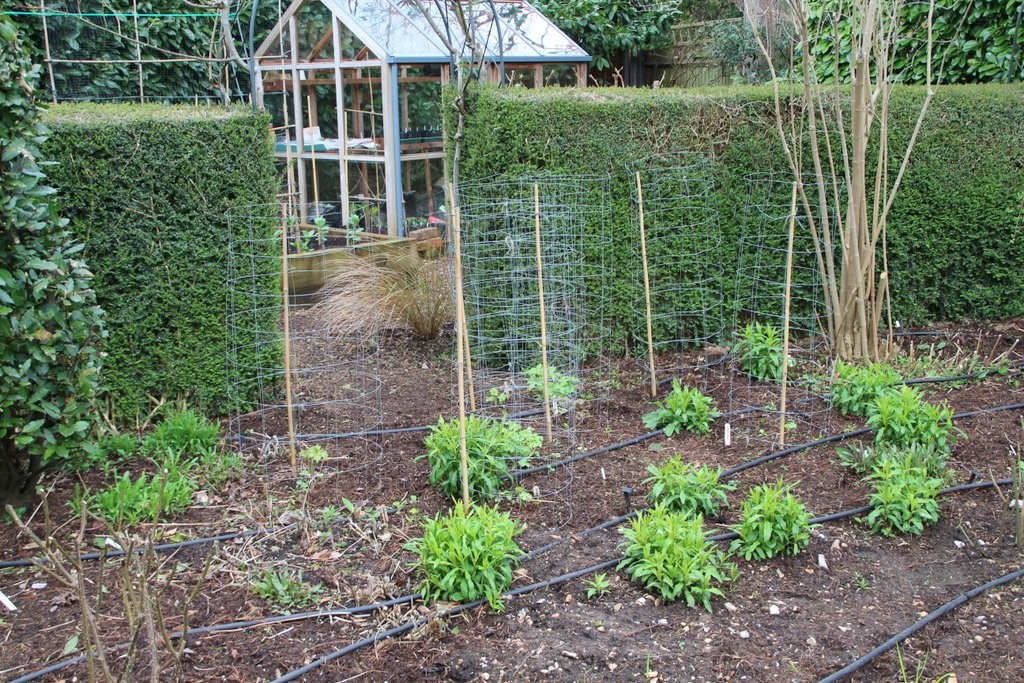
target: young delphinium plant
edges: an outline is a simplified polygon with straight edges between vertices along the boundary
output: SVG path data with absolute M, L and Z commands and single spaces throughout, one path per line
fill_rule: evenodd
M 832 404 L 844 415 L 867 416 L 871 407 L 881 395 L 894 390 L 894 386 L 902 379 L 897 371 L 889 365 L 875 363 L 865 367 L 846 362 L 840 359 L 835 362 L 835 379 L 832 389 Z
M 680 512 L 688 516 L 718 516 L 719 506 L 727 503 L 726 492 L 736 489 L 735 483 L 720 483 L 721 469 L 715 469 L 705 465 L 698 466 L 683 462 L 681 456 L 676 456 L 664 462 L 661 466 L 649 465 L 647 469 L 651 476 L 643 482 L 651 486 L 648 498 L 653 505 L 663 505 L 673 511 Z
M 956 434 L 952 422 L 953 411 L 946 404 L 936 405 L 924 401 L 922 393 L 914 388 L 905 386 L 895 390 L 888 391 L 877 397 L 868 409 L 867 425 L 875 430 L 875 444 L 907 447 L 915 444 L 932 446 L 944 452 L 949 452 Z
M 775 328 L 769 325 L 754 322 L 749 324 L 739 333 L 739 337 L 732 350 L 739 363 L 742 370 L 758 380 L 778 380 L 782 379 L 783 359 L 783 346 L 781 333 Z
M 888 536 L 904 533 L 920 535 L 926 525 L 937 522 L 939 518 L 938 494 L 943 484 L 942 479 L 931 476 L 925 468 L 915 464 L 910 456 L 902 458 L 890 456 L 878 458 L 867 478 L 875 490 L 869 495 L 869 503 L 874 507 L 865 519 L 873 532 Z
M 643 416 L 644 425 L 649 429 L 663 429 L 667 437 L 685 429 L 700 434 L 707 434 L 710 430 L 710 424 L 719 414 L 715 411 L 713 399 L 701 393 L 698 389 L 690 387 L 682 387 L 677 379 L 673 379 L 673 388 L 664 401 L 656 404 L 657 408 Z
M 457 503 L 448 513 L 437 515 L 426 522 L 423 536 L 410 541 L 405 547 L 419 555 L 414 565 L 424 576 L 419 588 L 426 603 L 437 600 L 463 602 L 486 599 L 494 610 L 502 609 L 501 595 L 511 583 L 514 569 L 522 552 L 515 539 L 523 529 L 506 514 L 493 507 L 471 504 L 468 509 Z
M 192 476 L 193 462 L 172 451 L 168 451 L 163 458 L 154 461 L 157 471 L 151 476 L 144 473 L 133 479 L 130 473 L 124 472 L 110 485 L 91 494 L 79 493 L 71 504 L 76 513 L 80 513 L 83 502 L 90 511 L 103 517 L 111 526 L 120 529 L 142 522 L 155 522 L 166 515 L 180 514 L 192 504 L 196 483 Z
M 500 491 L 506 480 L 509 460 L 525 467 L 542 445 L 543 439 L 530 429 L 511 421 L 469 416 L 466 420 L 466 439 L 470 495 L 475 501 L 491 499 Z M 429 482 L 448 496 L 457 497 L 461 494 L 461 458 L 459 424 L 457 420 L 446 421 L 442 417 L 424 441 L 427 451 L 426 457 L 430 466 Z
M 670 602 L 682 598 L 690 608 L 699 605 L 711 612 L 711 597 L 724 595 L 719 586 L 735 579 L 735 567 L 707 536 L 703 529 L 703 520 L 700 516 L 690 517 L 659 504 L 638 514 L 622 532 L 626 540 L 623 559 L 618 566 L 647 590 Z
M 732 542 L 731 550 L 739 552 L 746 560 L 764 560 L 780 555 L 795 555 L 810 543 L 811 516 L 804 505 L 792 492 L 794 484 L 786 485 L 780 478 L 776 484 L 764 484 L 751 489 L 741 508 L 741 522 L 733 529 L 740 537 Z
M 928 475 L 945 481 L 952 479 L 952 473 L 946 468 L 946 460 L 948 452 L 939 448 L 934 444 L 913 444 L 903 447 L 888 445 L 863 446 L 858 444 L 850 447 L 837 449 L 840 463 L 862 476 L 871 473 L 882 459 L 893 458 L 900 460 L 909 459 L 913 465 L 924 469 Z
M 576 393 L 580 382 L 579 378 L 563 373 L 554 367 L 548 367 L 548 393 L 555 412 L 563 412 L 569 399 Z M 544 369 L 543 364 L 538 364 L 529 368 L 525 372 L 527 379 L 527 388 L 537 400 L 542 401 L 544 396 Z

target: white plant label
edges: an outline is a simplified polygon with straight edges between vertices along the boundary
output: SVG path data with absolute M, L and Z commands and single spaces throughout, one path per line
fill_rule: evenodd
M 727 448 L 731 445 L 731 423 L 726 423 L 724 431 L 724 443 Z

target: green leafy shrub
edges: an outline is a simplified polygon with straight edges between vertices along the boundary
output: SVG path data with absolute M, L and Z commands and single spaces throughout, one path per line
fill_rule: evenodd
M 703 519 L 672 511 L 663 505 L 659 505 L 640 513 L 621 531 L 626 540 L 624 558 L 617 567 L 646 589 L 668 601 L 683 598 L 689 607 L 700 605 L 710 612 L 712 596 L 724 596 L 719 586 L 733 579 L 735 567 L 727 561 L 727 556 L 710 541 L 703 529 Z
M 251 581 L 250 588 L 252 592 L 273 606 L 286 611 L 309 606 L 317 602 L 317 596 L 324 591 L 321 584 L 312 585 L 304 580 L 302 571 L 293 571 L 288 569 L 276 570 L 267 569 L 261 572 Z
M 772 326 L 754 322 L 743 328 L 732 350 L 739 363 L 742 370 L 758 380 L 778 380 L 782 379 L 783 361 L 783 347 L 781 333 Z
M 732 542 L 732 550 L 737 551 L 746 559 L 764 560 L 780 555 L 795 555 L 809 544 L 811 527 L 810 522 L 811 516 L 804 505 L 792 494 L 793 484 L 785 485 L 781 479 L 775 484 L 764 484 L 751 489 L 741 508 L 741 522 L 733 529 L 740 537 Z
M 647 469 L 651 476 L 643 482 L 651 486 L 648 498 L 653 505 L 662 505 L 671 511 L 683 513 L 688 516 L 718 516 L 719 506 L 727 503 L 726 492 L 736 489 L 735 483 L 720 483 L 721 469 L 714 469 L 705 465 L 697 466 L 683 462 L 681 456 L 674 456 L 660 466 L 649 465 Z
M 889 445 L 863 446 L 858 444 L 850 447 L 837 449 L 840 463 L 859 474 L 866 475 L 874 471 L 883 460 L 894 458 L 898 460 L 909 459 L 915 467 L 923 468 L 929 476 L 945 480 L 951 476 L 945 465 L 948 451 L 941 449 L 934 444 L 913 444 L 901 447 Z
M 922 393 L 913 387 L 906 386 L 879 395 L 868 410 L 867 425 L 875 430 L 875 443 L 900 447 L 908 447 L 915 444 L 934 447 L 939 450 L 948 452 L 954 442 L 955 434 L 952 420 L 953 410 L 947 405 L 936 405 L 924 401 Z
M 677 379 L 673 379 L 673 388 L 664 401 L 656 404 L 657 409 L 644 415 L 643 422 L 648 429 L 663 429 L 667 437 L 685 429 L 699 434 L 707 434 L 710 430 L 711 421 L 719 416 L 714 406 L 714 400 L 693 387 L 682 387 Z
M 840 359 L 835 362 L 835 379 L 832 389 L 832 404 L 844 415 L 855 415 L 866 418 L 872 404 L 883 394 L 893 390 L 893 386 L 902 379 L 897 371 L 889 365 L 881 364 L 872 364 L 866 367 L 848 363 Z
M 221 453 L 215 450 L 203 454 L 196 463 L 196 470 L 204 487 L 208 490 L 217 490 L 227 482 L 239 479 L 244 471 L 244 462 L 241 455 L 236 452 L 227 452 Z
M 54 189 L 47 185 L 39 146 L 48 132 L 40 125 L 35 93 L 40 68 L 32 66 L 27 47 L 8 16 L 0 14 L 0 216 L 0 238 L 4 244 L 0 250 L 0 507 L 9 502 L 18 507 L 31 497 L 43 468 L 54 461 L 79 458 L 96 423 L 97 412 L 92 404 L 98 388 L 101 359 L 95 343 L 104 336 L 103 317 L 92 290 L 93 277 L 84 260 L 81 244 L 75 241 L 50 203 Z
M 47 156 L 60 163 L 52 172 L 52 181 L 62 192 L 61 210 L 74 234 L 85 243 L 84 255 L 95 274 L 92 285 L 106 318 L 109 335 L 104 344 L 104 379 L 115 420 L 129 422 L 149 408 L 149 397 L 187 397 L 195 411 L 224 414 L 258 393 L 257 369 L 280 367 L 281 347 L 274 342 L 280 310 L 257 303 L 272 300 L 280 290 L 280 243 L 273 241 L 274 211 L 250 208 L 276 206 L 277 181 L 267 114 L 242 107 L 76 103 L 51 106 L 43 117 L 54 133 L 42 147 Z M 229 268 L 230 251 L 235 250 L 235 271 Z
M 563 373 L 556 368 L 549 366 L 548 371 L 548 395 L 555 404 L 563 403 L 575 394 L 580 382 L 579 378 Z M 527 388 L 537 400 L 543 400 L 544 392 L 544 371 L 543 364 L 538 364 L 529 368 L 525 372 L 527 379 Z
M 191 504 L 196 485 L 191 476 L 192 462 L 182 461 L 182 456 L 171 452 L 164 459 L 155 462 L 158 471 L 151 476 L 144 473 L 133 479 L 130 473 L 125 472 L 118 476 L 112 485 L 90 494 L 81 494 L 72 505 L 79 513 L 83 502 L 89 510 L 103 517 L 108 523 L 117 528 L 123 528 L 145 521 L 154 522 L 166 515 L 176 515 L 186 510 Z
M 414 565 L 424 576 L 419 588 L 425 601 L 441 600 L 463 602 L 486 599 L 494 610 L 502 609 L 501 593 L 511 584 L 514 568 L 522 551 L 514 540 L 523 529 L 506 514 L 493 507 L 472 505 L 467 510 L 459 504 L 446 514 L 439 514 L 426 522 L 423 536 L 409 542 L 405 547 L 419 555 Z
M 143 451 L 148 454 L 173 453 L 190 457 L 200 456 L 216 451 L 219 434 L 219 427 L 207 418 L 191 410 L 185 409 L 169 413 L 143 441 Z
M 915 464 L 912 457 L 880 457 L 867 478 L 874 488 L 868 499 L 872 509 L 865 520 L 873 532 L 888 536 L 900 533 L 920 535 L 926 525 L 934 523 L 939 519 L 938 493 L 943 483 L 941 479 L 931 476 L 925 468 Z
M 543 443 L 543 439 L 531 429 L 510 421 L 468 415 L 466 422 L 466 439 L 470 496 L 475 500 L 491 499 L 500 491 L 506 480 L 510 461 L 526 467 Z M 441 417 L 424 441 L 427 451 L 426 457 L 430 466 L 429 482 L 448 496 L 457 497 L 461 496 L 461 458 L 459 425 L 458 420 L 446 421 Z

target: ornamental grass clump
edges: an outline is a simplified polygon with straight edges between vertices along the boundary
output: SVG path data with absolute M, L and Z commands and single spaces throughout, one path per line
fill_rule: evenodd
M 543 443 L 543 439 L 531 429 L 511 421 L 472 416 L 466 418 L 467 469 L 471 499 L 479 501 L 491 499 L 498 494 L 508 479 L 509 461 L 526 468 Z M 461 496 L 461 455 L 459 425 L 458 420 L 446 421 L 441 417 L 423 443 L 427 449 L 426 457 L 430 466 L 429 482 L 447 495 L 454 498 Z
M 774 484 L 764 484 L 751 489 L 748 496 L 741 505 L 741 522 L 733 530 L 740 536 L 731 544 L 731 549 L 738 552 L 747 560 L 764 560 L 780 555 L 796 555 L 810 543 L 811 516 L 804 505 L 791 493 L 795 484 L 786 484 L 780 479 Z
M 895 390 L 888 391 L 877 397 L 868 409 L 867 425 L 874 430 L 876 444 L 900 447 L 908 447 L 915 444 L 934 447 L 948 453 L 955 439 L 955 432 L 952 421 L 953 410 L 947 404 L 937 405 L 926 402 L 921 392 L 914 388 L 905 386 Z
M 650 465 L 647 469 L 651 476 L 643 482 L 651 486 L 648 498 L 652 505 L 663 505 L 672 511 L 679 512 L 691 517 L 700 516 L 718 516 L 721 506 L 727 503 L 727 491 L 735 490 L 735 483 L 721 483 L 720 478 L 722 470 L 703 465 L 695 465 L 683 462 L 681 456 L 674 456 L 660 466 Z
M 736 568 L 707 536 L 703 529 L 703 519 L 699 516 L 691 517 L 662 505 L 641 512 L 621 531 L 626 540 L 623 559 L 617 566 L 647 590 L 667 601 L 684 600 L 689 607 L 701 606 L 711 612 L 711 598 L 725 596 L 719 586 L 735 579 Z
M 503 609 L 501 595 L 512 582 L 514 567 L 518 564 L 522 551 L 514 539 L 522 532 L 522 527 L 512 520 L 509 515 L 493 507 L 471 504 L 468 509 L 456 504 L 447 514 L 439 514 L 425 524 L 423 537 L 410 540 L 405 547 L 418 555 L 414 565 L 424 575 L 418 589 L 427 603 L 437 600 L 463 602 L 485 599 L 494 610 Z
M 719 415 L 715 409 L 713 399 L 705 395 L 694 387 L 682 387 L 677 379 L 673 379 L 673 388 L 664 401 L 656 404 L 657 408 L 643 416 L 644 425 L 649 429 L 664 429 L 665 436 L 671 436 L 680 431 L 685 430 L 706 435 L 710 430 L 711 422 Z
M 867 416 L 872 406 L 881 395 L 894 390 L 894 385 L 901 381 L 901 377 L 895 369 L 888 365 L 877 363 L 861 366 L 846 362 L 840 359 L 835 363 L 835 378 L 832 389 L 832 405 L 845 415 Z
M 920 535 L 926 526 L 939 520 L 938 495 L 944 480 L 930 475 L 926 468 L 915 464 L 911 456 L 901 458 L 889 456 L 878 459 L 867 479 L 875 488 L 868 498 L 872 509 L 865 521 L 873 532 L 887 536 L 894 536 L 898 533 Z

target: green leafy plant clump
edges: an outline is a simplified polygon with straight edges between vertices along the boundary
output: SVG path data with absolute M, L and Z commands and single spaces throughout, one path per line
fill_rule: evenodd
M 832 389 L 832 404 L 844 415 L 854 415 L 866 417 L 875 401 L 886 392 L 893 390 L 893 386 L 902 380 L 898 372 L 887 364 L 872 364 L 865 367 L 846 362 L 840 359 L 835 363 L 835 378 Z
M 173 453 L 190 457 L 197 457 L 216 451 L 219 437 L 219 426 L 205 417 L 187 408 L 170 412 L 143 441 L 143 451 L 148 454 Z
M 617 567 L 646 589 L 668 601 L 682 598 L 690 608 L 699 605 L 711 612 L 711 598 L 724 595 L 720 587 L 735 577 L 735 567 L 707 536 L 703 529 L 703 520 L 700 516 L 692 517 L 671 510 L 662 504 L 639 513 L 622 532 L 626 540 L 624 558 Z
M 875 443 L 900 447 L 908 447 L 915 444 L 929 446 L 947 452 L 951 449 L 956 434 L 952 420 L 953 410 L 947 405 L 938 405 L 926 402 L 921 392 L 914 388 L 905 386 L 879 395 L 868 410 L 867 425 L 875 430 Z
M 916 464 L 911 456 L 903 457 L 879 457 L 867 479 L 875 488 L 868 498 L 872 508 L 865 520 L 873 532 L 892 537 L 898 533 L 917 535 L 922 533 L 926 525 L 937 522 L 939 518 L 938 494 L 943 484 L 942 479 L 930 475 L 926 468 Z
M 651 476 L 644 481 L 650 488 L 648 498 L 653 505 L 662 505 L 671 510 L 691 517 L 700 516 L 717 516 L 721 506 L 727 503 L 727 491 L 735 490 L 735 483 L 721 483 L 720 478 L 722 470 L 703 465 L 698 466 L 683 462 L 681 456 L 676 456 L 664 462 L 661 466 L 649 465 L 647 469 Z
M 885 460 L 894 458 L 901 461 L 907 459 L 916 467 L 922 468 L 928 475 L 946 481 L 952 476 L 946 466 L 948 453 L 934 444 L 913 444 L 902 447 L 882 444 L 875 446 L 854 445 L 850 447 L 836 449 L 841 464 L 862 475 L 869 475 Z
M 738 361 L 742 370 L 758 380 L 781 380 L 783 372 L 783 352 L 782 335 L 775 327 L 753 321 L 744 327 L 732 349 L 734 355 Z
M 562 372 L 554 367 L 548 367 L 548 396 L 556 406 L 560 405 L 564 408 L 565 404 L 576 392 L 580 383 L 579 378 Z M 524 371 L 527 378 L 527 388 L 537 400 L 543 400 L 544 394 L 544 369 L 543 364 L 537 364 Z
M 92 404 L 99 389 L 101 358 L 98 344 L 105 335 L 103 312 L 95 301 L 93 274 L 84 260 L 82 244 L 76 241 L 50 202 L 55 190 L 47 184 L 42 161 L 46 156 L 38 149 L 47 136 L 35 98 L 40 70 L 31 63 L 28 46 L 8 16 L 0 14 L 0 204 L 3 220 L 0 226 L 0 396 L 0 506 L 8 502 L 20 507 L 32 496 L 43 468 L 56 461 L 72 461 L 81 456 L 96 425 L 97 412 Z
M 494 610 L 502 609 L 501 595 L 511 583 L 514 569 L 522 552 L 515 539 L 523 529 L 507 514 L 487 505 L 472 505 L 467 509 L 457 504 L 449 513 L 437 515 L 426 523 L 423 536 L 412 540 L 405 547 L 417 554 L 416 567 L 424 576 L 419 588 L 426 602 L 437 600 L 463 602 L 486 599 Z
M 286 611 L 309 606 L 317 602 L 319 594 L 323 592 L 323 586 L 319 584 L 310 584 L 304 580 L 303 572 L 286 569 L 276 570 L 267 569 L 259 573 L 251 580 L 250 589 L 253 593 L 275 607 Z
M 192 474 L 193 463 L 182 459 L 181 455 L 169 452 L 165 457 L 155 462 L 157 471 L 151 475 L 143 473 L 134 479 L 129 472 L 122 472 L 109 487 L 90 493 L 79 492 L 71 506 L 79 513 L 83 504 L 89 510 L 102 517 L 112 526 L 119 529 L 143 522 L 154 522 L 165 516 L 180 514 L 191 505 L 196 487 Z
M 649 429 L 664 429 L 665 436 L 671 436 L 682 430 L 691 431 L 700 434 L 708 434 L 713 420 L 719 416 L 714 406 L 714 400 L 693 387 L 682 387 L 677 379 L 673 379 L 672 390 L 662 402 L 656 404 L 656 409 L 643 416 L 643 423 Z
M 466 436 L 469 486 L 471 498 L 478 501 L 490 499 L 497 495 L 506 482 L 510 462 L 527 467 L 531 457 L 535 457 L 544 440 L 531 429 L 511 421 L 472 416 L 466 418 Z M 452 498 L 461 496 L 461 458 L 459 420 L 446 421 L 441 417 L 423 443 L 427 449 L 426 457 L 430 466 L 429 482 Z
M 794 484 L 786 484 L 780 479 L 774 484 L 764 484 L 751 489 L 741 508 L 741 520 L 734 530 L 739 536 L 730 547 L 748 560 L 764 560 L 780 555 L 796 555 L 810 543 L 811 516 L 804 505 L 792 492 Z

